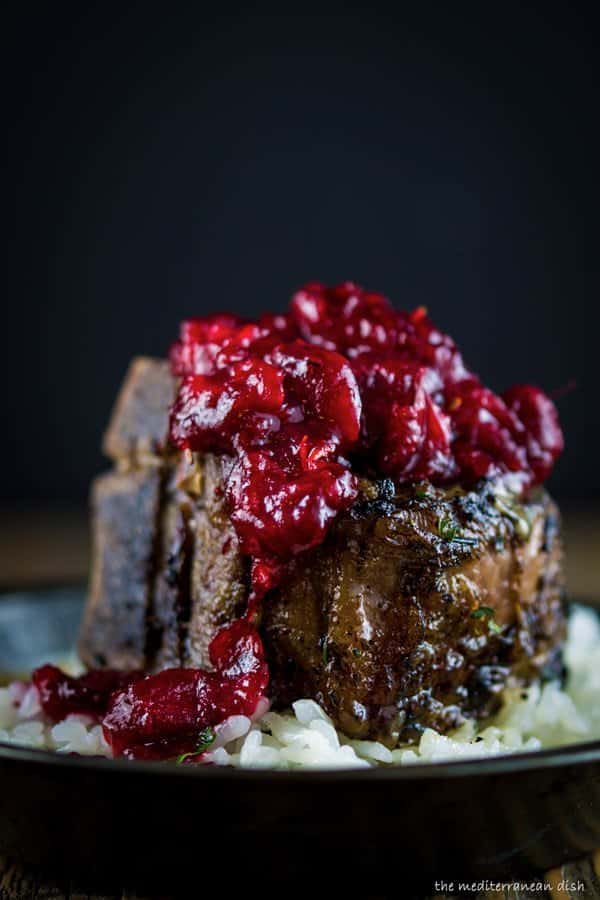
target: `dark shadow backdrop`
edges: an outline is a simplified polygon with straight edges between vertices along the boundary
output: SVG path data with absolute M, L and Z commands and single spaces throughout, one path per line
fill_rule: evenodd
M 16 215 L 9 242 L 2 365 L 6 367 L 0 485 L 4 502 L 81 502 L 90 478 L 103 464 L 97 447 L 115 392 L 133 353 L 164 354 L 182 316 L 226 308 L 244 313 L 284 307 L 292 290 L 307 279 L 354 280 L 387 293 L 399 307 L 426 303 L 435 319 L 459 341 L 471 366 L 497 390 L 521 379 L 537 382 L 551 392 L 575 378 L 579 388 L 559 402 L 568 445 L 552 482 L 560 500 L 599 496 L 598 465 L 596 254 L 597 81 L 591 55 L 596 39 L 589 20 L 572 4 L 555 13 L 523 10 L 511 17 L 504 6 L 419 5 L 419 13 L 347 5 L 326 15 L 226 8 L 181 13 L 165 5 L 159 15 L 149 3 L 118 11 L 48 6 L 44 12 L 16 11 L 5 32 L 9 45 L 5 117 L 9 160 L 6 210 Z

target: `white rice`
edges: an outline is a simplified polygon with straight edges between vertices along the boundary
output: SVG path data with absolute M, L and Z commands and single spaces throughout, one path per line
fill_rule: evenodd
M 266 697 L 260 704 L 253 718 L 232 716 L 216 728 L 216 738 L 201 760 L 217 765 L 253 768 L 308 769 L 359 768 L 485 757 L 529 751 L 600 738 L 600 621 L 591 611 L 578 607 L 571 615 L 565 659 L 569 674 L 564 690 L 557 683 L 505 690 L 502 709 L 493 719 L 481 724 L 469 720 L 450 735 L 441 735 L 430 728 L 424 732 L 418 745 L 399 747 L 391 751 L 379 742 L 351 740 L 336 729 L 327 715 L 314 700 L 300 699 L 285 713 L 271 712 Z M 36 689 L 29 685 L 15 683 L 0 691 L 0 742 L 82 755 L 110 755 L 110 750 L 103 737 L 101 727 L 84 716 L 73 715 L 55 726 L 47 722 L 41 711 Z

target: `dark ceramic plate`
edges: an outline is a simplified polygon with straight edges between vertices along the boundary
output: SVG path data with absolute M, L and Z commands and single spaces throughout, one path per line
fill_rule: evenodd
M 500 759 L 349 772 L 276 772 L 179 768 L 169 765 L 68 757 L 0 744 L 0 854 L 111 882 L 128 881 L 172 888 L 175 882 L 196 885 L 198 894 L 219 878 L 228 897 L 236 886 L 259 888 L 276 879 L 283 890 L 314 889 L 319 896 L 326 881 L 402 896 L 415 887 L 427 887 L 436 878 L 512 879 L 550 868 L 600 846 L 600 741 L 563 749 Z M 0 670 L 23 672 L 49 657 L 56 659 L 72 648 L 84 594 L 79 589 L 0 596 Z

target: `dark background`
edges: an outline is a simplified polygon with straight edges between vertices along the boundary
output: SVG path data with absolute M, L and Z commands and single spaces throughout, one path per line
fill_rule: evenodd
M 103 464 L 98 447 L 115 393 L 132 354 L 164 354 L 183 315 L 226 309 L 247 313 L 284 307 L 292 291 L 306 280 L 355 280 L 388 294 L 401 308 L 425 303 L 436 321 L 461 343 L 467 361 L 496 390 L 525 379 L 553 392 L 575 379 L 578 387 L 559 402 L 568 447 L 553 479 L 553 491 L 565 502 L 598 496 L 598 381 L 597 241 L 597 80 L 591 57 L 597 39 L 586 16 L 571 4 L 558 11 L 523 9 L 511 17 L 503 5 L 400 5 L 392 12 L 371 5 L 297 16 L 281 6 L 244 11 L 221 5 L 204 13 L 138 5 L 117 12 L 49 5 L 44 12 L 23 7 L 4 22 L 7 55 L 4 148 L 8 153 L 5 213 L 16 216 L 9 235 L 3 326 L 4 404 L 0 488 L 3 503 L 83 503 L 90 478 Z

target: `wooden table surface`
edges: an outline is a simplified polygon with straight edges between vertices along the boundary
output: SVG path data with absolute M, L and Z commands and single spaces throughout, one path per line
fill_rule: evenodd
M 80 582 L 86 580 L 89 561 L 89 542 L 86 511 L 81 509 L 0 509 L 0 590 Z M 568 585 L 571 596 L 600 601 L 600 510 L 582 508 L 563 511 L 566 548 Z M 13 861 L 0 858 L 0 900 L 38 900 L 52 898 L 103 900 L 162 900 L 173 900 L 162 895 L 138 894 L 118 887 L 108 893 L 93 893 L 93 886 L 56 881 L 49 874 L 24 870 Z M 479 897 L 510 898 L 514 900 L 544 896 L 556 900 L 568 898 L 600 898 L 600 851 L 595 855 L 539 875 L 548 888 L 532 892 L 521 891 L 516 885 L 503 890 L 483 892 Z M 186 900 L 204 893 L 199 886 L 190 886 L 190 891 L 185 893 Z M 402 897 L 397 891 L 389 896 Z M 437 894 L 442 897 L 455 895 Z
M 5 900 L 190 900 L 195 897 L 201 900 L 214 895 L 222 900 L 229 900 L 229 895 L 220 888 L 213 888 L 206 873 L 200 877 L 200 883 L 189 887 L 185 892 L 175 895 L 139 893 L 126 889 L 100 893 L 91 892 L 83 885 L 74 882 L 57 880 L 42 873 L 26 872 L 18 865 L 0 857 L 0 899 Z M 487 889 L 476 894 L 434 893 L 420 900 L 472 900 L 533 900 L 543 898 L 555 900 L 595 900 L 600 896 L 600 852 L 580 860 L 563 866 L 540 875 L 533 885 L 533 878 L 526 887 L 516 882 L 502 885 L 486 885 Z M 384 900 L 388 897 L 394 900 L 410 900 L 401 890 L 394 889 L 387 895 L 360 892 L 360 900 Z M 314 895 L 315 900 L 320 900 L 324 895 L 310 889 L 310 885 L 303 885 L 300 894 L 290 886 L 282 886 L 281 891 L 292 897 Z M 274 894 L 266 885 L 260 884 L 255 895 L 250 887 L 248 895 L 249 900 L 258 895 L 267 899 Z M 349 900 L 355 900 L 350 893 Z

